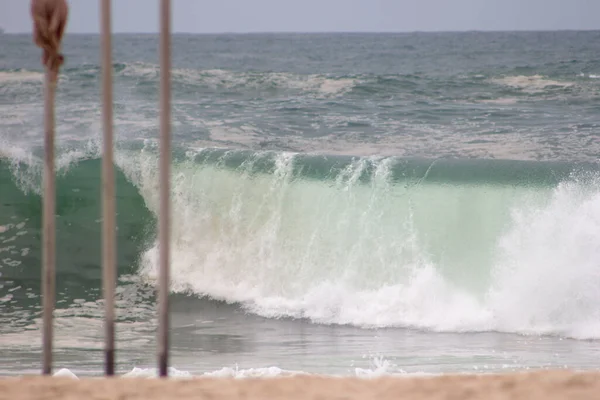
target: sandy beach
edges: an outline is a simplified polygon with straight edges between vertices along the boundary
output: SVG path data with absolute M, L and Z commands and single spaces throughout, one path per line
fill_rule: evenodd
M 0 399 L 22 400 L 35 399 L 155 399 L 218 398 L 231 400 L 236 399 L 395 399 L 401 398 L 420 399 L 579 399 L 598 398 L 600 391 L 600 373 L 577 373 L 565 371 L 545 371 L 541 372 L 494 375 L 450 375 L 431 377 L 416 377 L 412 378 L 388 377 L 372 379 L 303 376 L 263 379 L 242 379 L 204 378 L 175 380 L 121 378 L 109 379 L 82 379 L 31 377 L 1 379 L 0 384 Z

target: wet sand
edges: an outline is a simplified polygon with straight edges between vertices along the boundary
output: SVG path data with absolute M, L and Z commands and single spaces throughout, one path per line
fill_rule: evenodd
M 242 379 L 206 378 L 163 380 L 159 379 L 115 378 L 111 379 L 95 378 L 80 379 L 32 377 L 0 379 L 0 399 L 22 400 L 33 399 L 91 399 L 179 399 L 262 399 L 376 399 L 380 400 L 405 398 L 416 399 L 533 399 L 600 399 L 600 372 L 577 373 L 566 371 L 546 371 L 541 372 L 494 375 L 448 375 L 432 377 L 387 377 L 372 379 L 306 376 L 260 379 Z

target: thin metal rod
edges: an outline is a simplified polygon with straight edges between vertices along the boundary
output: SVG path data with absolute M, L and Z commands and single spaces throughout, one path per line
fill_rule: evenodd
M 102 219 L 103 223 L 102 230 L 102 245 L 103 287 L 105 306 L 105 375 L 112 376 L 115 372 L 115 314 L 114 310 L 115 302 L 116 268 L 115 211 L 115 186 L 113 154 L 113 104 L 111 22 L 111 0 L 101 0 L 102 60 L 103 131 L 102 187 Z
M 47 67 L 45 81 L 45 137 L 44 141 L 45 151 L 45 158 L 43 178 L 44 193 L 43 198 L 43 249 L 42 256 L 43 264 L 42 271 L 43 323 L 43 374 L 48 375 L 52 373 L 53 318 L 55 302 L 55 184 L 55 108 L 54 101 L 55 97 L 56 83 L 53 78 L 54 72 Z
M 161 0 L 160 7 L 160 175 L 160 201 L 159 224 L 159 265 L 158 312 L 159 316 L 158 337 L 158 353 L 159 375 L 165 378 L 168 374 L 169 342 L 169 304 L 168 297 L 170 282 L 169 274 L 170 244 L 170 190 L 171 134 L 170 130 L 171 110 L 171 89 L 170 85 L 171 65 L 170 37 L 171 11 L 170 0 Z

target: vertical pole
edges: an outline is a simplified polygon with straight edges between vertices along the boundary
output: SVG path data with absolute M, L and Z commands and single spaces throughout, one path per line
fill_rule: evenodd
M 113 150 L 113 102 L 111 38 L 111 0 L 101 0 L 102 63 L 103 129 L 102 189 L 102 219 L 103 223 L 102 230 L 103 287 L 105 306 L 105 375 L 112 376 L 115 372 L 115 316 L 114 312 L 116 275 L 115 234 L 115 192 Z
M 159 375 L 164 378 L 168 375 L 169 337 L 169 306 L 168 297 L 170 282 L 169 274 L 170 248 L 170 178 L 171 146 L 170 139 L 171 99 L 170 76 L 171 72 L 170 33 L 171 5 L 169 0 L 161 0 L 160 5 L 160 129 L 160 201 L 159 224 L 159 266 L 158 311 L 159 315 L 158 340 L 158 353 Z
M 43 246 L 42 257 L 43 261 L 42 284 L 43 310 L 43 374 L 48 375 L 52 373 L 53 314 L 55 303 L 55 188 L 55 129 L 54 102 L 56 83 L 53 78 L 54 72 L 47 68 L 45 80 L 45 137 L 44 141 L 45 151 L 45 158 L 43 178 L 44 193 L 43 198 Z
M 43 50 L 42 63 L 46 68 L 45 81 L 44 147 L 43 194 L 42 231 L 42 294 L 43 327 L 42 332 L 42 373 L 50 376 L 52 369 L 53 318 L 55 303 L 55 212 L 56 206 L 55 191 L 55 94 L 59 70 L 64 61 L 63 55 L 59 52 L 68 17 L 68 6 L 65 0 L 31 0 L 30 11 L 33 22 L 33 42 Z

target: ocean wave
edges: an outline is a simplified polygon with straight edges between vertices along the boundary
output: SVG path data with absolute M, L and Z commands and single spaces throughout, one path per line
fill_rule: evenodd
M 175 68 L 171 70 L 173 82 L 191 86 L 203 86 L 215 89 L 227 89 L 231 90 L 250 89 L 287 89 L 313 93 L 323 96 L 335 96 L 342 95 L 352 90 L 359 82 L 359 78 L 349 77 L 340 77 L 316 74 L 303 75 L 285 72 L 245 72 L 220 69 L 194 69 Z M 137 62 L 133 63 L 115 63 L 113 67 L 117 78 L 121 77 L 145 81 L 158 81 L 160 74 L 160 67 L 155 64 Z M 0 85 L 43 81 L 45 74 L 35 71 L 16 70 L 12 71 L 0 71 Z M 61 80 L 99 78 L 101 71 L 99 66 L 91 64 L 87 64 L 79 66 L 64 68 L 61 72 Z
M 595 260 L 600 259 L 600 196 L 597 172 L 591 165 L 586 173 L 571 174 L 575 166 L 555 164 L 484 161 L 403 160 L 398 158 L 314 156 L 292 153 L 215 150 L 189 152 L 174 159 L 172 189 L 172 291 L 240 304 L 246 311 L 269 318 L 299 318 L 321 324 L 355 325 L 364 328 L 399 327 L 449 332 L 499 331 L 526 334 L 549 334 L 583 339 L 600 338 L 600 283 Z M 121 197 L 135 191 L 136 201 L 122 210 L 121 217 L 139 224 L 150 217 L 144 205 L 156 216 L 158 208 L 157 154 L 151 147 L 138 151 L 118 150 L 116 163 L 127 178 L 119 178 Z M 98 217 L 81 213 L 96 210 L 97 192 L 71 192 L 99 174 L 99 159 L 79 166 L 77 153 L 64 161 L 74 172 L 59 182 L 70 182 L 68 190 L 60 192 L 63 199 L 77 198 L 90 208 L 62 218 L 70 227 Z M 142 238 L 131 259 L 140 260 L 135 271 L 139 280 L 152 286 L 157 278 L 158 244 L 153 238 Z M 70 330 L 84 318 L 102 321 L 99 303 L 87 301 L 57 312 L 57 332 Z M 20 240 L 19 232 L 31 228 L 24 218 L 2 222 L 3 240 Z M 22 248 L 8 242 L 10 256 L 1 257 L 9 276 Z M 92 349 L 100 345 L 95 324 L 80 338 Z M 17 345 L 32 341 L 20 331 L 8 334 Z M 138 292 L 126 306 L 134 312 L 147 302 L 137 303 Z M 84 246 L 96 248 L 97 243 L 86 240 Z M 67 342 L 60 346 L 79 346 L 81 342 Z M 81 271 L 69 275 L 72 283 Z
M 600 338 L 597 310 L 600 306 L 600 281 L 594 270 L 594 260 L 600 259 L 600 206 L 600 193 L 587 183 L 568 180 L 554 187 L 484 183 L 435 183 L 433 164 L 417 182 L 394 182 L 394 159 L 359 159 L 334 172 L 326 181 L 299 179 L 295 174 L 296 155 L 282 152 L 274 160 L 273 170 L 257 174 L 253 165 L 265 164 L 260 154 L 246 160 L 234 171 L 204 164 L 184 163 L 175 167 L 173 186 L 172 290 L 243 305 L 246 310 L 270 318 L 304 318 L 316 323 L 353 325 L 366 328 L 403 327 L 451 332 L 488 331 L 563 335 L 578 338 Z M 120 159 L 119 164 L 141 192 L 149 209 L 156 213 L 158 207 L 155 160 L 149 157 Z M 139 273 L 143 280 L 153 284 L 157 276 L 158 246 L 156 242 L 142 255 Z
M 594 79 L 600 79 L 600 75 L 596 74 L 580 73 L 579 76 L 583 78 Z
M 237 366 L 233 367 L 224 367 L 220 369 L 197 374 L 193 374 L 188 371 L 183 370 L 172 367 L 168 368 L 169 377 L 175 379 L 188 379 L 200 377 L 219 378 L 249 379 L 262 378 L 275 378 L 296 376 L 303 375 L 315 375 L 315 374 L 302 371 L 287 370 L 275 366 L 250 368 L 243 369 Z M 368 379 L 376 378 L 384 376 L 409 377 L 431 375 L 427 373 L 407 373 L 388 360 L 383 357 L 369 357 L 370 367 L 354 367 L 352 375 L 359 378 Z M 119 376 L 122 378 L 155 378 L 159 377 L 157 368 L 147 368 L 135 367 L 130 371 Z M 52 375 L 55 377 L 79 379 L 75 373 L 67 368 L 61 368 Z M 339 375 L 327 375 L 330 376 L 341 376 Z
M 41 82 L 44 78 L 44 74 L 39 72 L 30 71 L 24 70 L 16 70 L 14 71 L 0 71 L 0 84 L 12 83 L 31 82 Z
M 172 73 L 173 81 L 191 85 L 201 85 L 213 88 L 236 89 L 246 88 L 261 89 L 294 89 L 309 92 L 314 92 L 324 96 L 336 96 L 349 92 L 359 81 L 355 78 L 344 78 L 313 74 L 309 75 L 303 75 L 280 72 L 241 72 L 219 69 L 200 70 L 173 68 Z M 139 79 L 156 80 L 159 76 L 160 68 L 156 65 L 143 63 L 135 63 L 131 64 L 125 64 L 118 74 L 122 76 Z
M 561 88 L 561 89 L 573 87 L 576 84 L 573 82 L 569 82 L 553 80 L 541 75 L 535 75 L 529 76 L 520 75 L 516 76 L 510 76 L 499 78 L 495 78 L 491 79 L 491 82 L 500 85 L 508 86 L 514 88 L 521 89 L 526 92 L 533 93 L 537 93 L 552 88 Z
M 285 370 L 275 367 L 268 367 L 243 369 L 227 367 L 217 370 L 204 373 L 197 376 L 192 375 L 190 372 L 172 367 L 168 367 L 168 371 L 169 377 L 173 379 L 190 379 L 196 377 L 205 377 L 228 378 L 242 379 L 251 378 L 268 378 L 290 376 L 300 375 L 306 373 Z M 119 376 L 122 378 L 159 378 L 158 371 L 156 368 L 145 368 L 135 367 L 130 371 Z M 62 368 L 53 374 L 53 377 L 80 379 L 77 375 L 68 368 Z
M 518 103 L 518 99 L 513 97 L 503 97 L 505 98 L 488 99 L 482 100 L 478 100 L 477 102 L 486 104 L 503 105 L 513 105 L 517 103 Z

